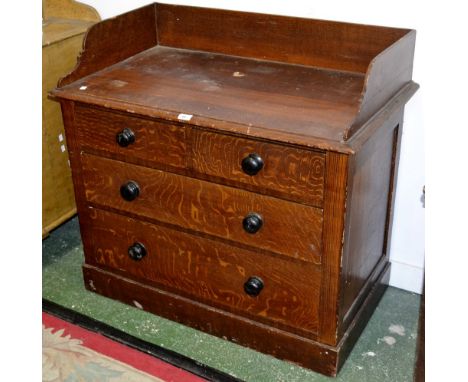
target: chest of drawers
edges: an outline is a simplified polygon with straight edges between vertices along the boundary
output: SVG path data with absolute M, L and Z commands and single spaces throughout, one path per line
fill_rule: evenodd
M 336 375 L 382 295 L 389 277 L 388 245 L 404 104 L 418 88 L 411 80 L 415 33 L 411 30 L 159 4 L 153 4 L 97 24 L 89 30 L 77 66 L 51 94 L 61 102 L 85 254 L 84 277 L 87 289 L 329 375 Z

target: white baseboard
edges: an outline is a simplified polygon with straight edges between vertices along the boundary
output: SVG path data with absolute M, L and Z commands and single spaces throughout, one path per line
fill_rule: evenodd
M 402 289 L 420 294 L 422 293 L 424 269 L 423 268 L 393 260 L 391 260 L 391 273 L 390 278 L 389 285 Z

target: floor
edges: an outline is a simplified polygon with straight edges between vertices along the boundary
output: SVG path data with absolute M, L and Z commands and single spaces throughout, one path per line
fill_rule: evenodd
M 177 352 L 212 367 L 246 381 L 263 382 L 287 381 L 294 382 L 344 381 L 349 382 L 399 382 L 412 381 L 414 365 L 420 295 L 389 287 L 362 335 L 336 379 L 329 378 L 305 369 L 198 331 L 140 310 L 89 292 L 84 289 L 80 266 L 83 262 L 83 254 L 77 218 L 73 218 L 50 234 L 43 242 L 43 297 L 54 302 L 105 323 L 141 339 Z

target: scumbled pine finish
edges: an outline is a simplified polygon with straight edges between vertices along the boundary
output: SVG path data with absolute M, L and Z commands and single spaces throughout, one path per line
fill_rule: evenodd
M 299 364 L 328 375 L 336 375 L 372 313 L 388 282 L 390 268 L 388 249 L 404 105 L 418 88 L 411 80 L 415 33 L 411 30 L 161 4 L 152 4 L 97 24 L 89 30 L 77 65 L 52 94 L 62 105 L 85 255 L 84 278 L 88 289 L 210 333 Z

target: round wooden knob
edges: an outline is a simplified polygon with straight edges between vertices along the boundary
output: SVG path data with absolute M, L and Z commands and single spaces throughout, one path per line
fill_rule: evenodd
M 146 249 L 143 244 L 139 242 L 136 242 L 128 248 L 128 255 L 134 260 L 138 261 L 142 259 L 147 253 Z
M 131 144 L 135 142 L 135 136 L 134 132 L 130 129 L 126 128 L 116 135 L 116 140 L 118 144 L 122 147 L 126 147 Z
M 246 157 L 242 160 L 241 164 L 243 171 L 247 174 L 251 176 L 255 175 L 262 169 L 264 164 L 263 160 L 259 155 L 255 153 L 251 153 Z
M 244 290 L 248 295 L 253 296 L 258 296 L 264 287 L 264 283 L 263 283 L 262 279 L 256 276 L 251 276 L 244 284 Z
M 263 220 L 261 216 L 259 214 L 255 213 L 249 213 L 243 220 L 243 227 L 245 231 L 251 234 L 258 232 L 261 228 L 263 224 Z
M 121 186 L 120 189 L 120 193 L 123 198 L 128 201 L 132 201 L 138 197 L 140 189 L 138 184 L 137 183 L 133 181 L 129 181 Z

